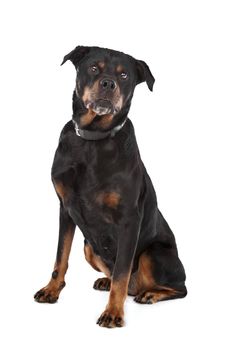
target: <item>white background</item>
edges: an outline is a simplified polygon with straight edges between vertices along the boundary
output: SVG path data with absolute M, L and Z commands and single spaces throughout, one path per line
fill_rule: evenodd
M 0 289 L 1 349 L 103 349 L 151 348 L 174 349 L 232 349 L 232 241 L 233 227 L 232 222 L 233 174 L 232 170 L 233 64 L 232 38 L 233 28 L 231 1 L 109 1 L 9 1 L 1 2 L 0 16 L 1 50 L 0 78 L 1 118 L 0 155 L 1 197 L 1 285 Z M 155 186 L 160 208 L 176 236 L 180 256 L 186 269 L 188 298 L 144 306 L 136 304 L 130 297 L 126 302 L 126 326 L 121 329 L 103 329 L 94 324 L 107 303 L 108 293 L 94 291 L 91 286 L 99 275 L 84 261 L 82 233 L 77 229 L 70 260 L 70 267 L 66 276 L 67 285 L 56 305 L 37 304 L 33 300 L 33 294 L 47 283 L 51 274 L 57 247 L 59 203 L 50 180 L 50 170 L 60 131 L 71 116 L 71 99 L 75 81 L 75 70 L 70 62 L 60 67 L 63 56 L 79 44 L 103 46 L 123 51 L 147 62 L 156 79 L 153 94 L 144 83 L 137 87 L 129 116 L 134 124 L 142 158 Z

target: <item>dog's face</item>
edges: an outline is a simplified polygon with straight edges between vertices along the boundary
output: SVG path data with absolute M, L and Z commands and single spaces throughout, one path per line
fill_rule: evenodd
M 120 52 L 96 47 L 89 47 L 78 46 L 74 50 L 64 57 L 63 63 L 70 59 L 75 66 L 77 71 L 76 88 L 77 97 L 81 99 L 86 109 L 90 111 L 96 116 L 107 116 L 113 119 L 115 115 L 119 114 L 130 101 L 133 95 L 134 89 L 137 84 L 146 81 L 149 88 L 152 91 L 154 79 L 146 63 L 142 61 L 137 60 L 130 56 Z

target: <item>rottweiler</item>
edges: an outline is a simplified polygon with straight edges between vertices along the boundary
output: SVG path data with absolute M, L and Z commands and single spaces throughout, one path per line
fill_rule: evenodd
M 55 264 L 49 284 L 37 292 L 34 297 L 37 302 L 55 303 L 65 284 L 64 278 L 68 267 L 68 260 L 76 225 L 84 234 L 84 248 L 85 258 L 95 270 L 103 272 L 106 277 L 97 279 L 94 283 L 94 290 L 110 291 L 108 305 L 96 322 L 99 326 L 111 328 L 124 326 L 124 303 L 127 295 L 134 296 L 135 301 L 142 304 L 152 304 L 159 301 L 185 297 L 187 293 L 185 285 L 185 270 L 179 258 L 175 238 L 169 226 L 158 208 L 156 195 L 150 178 L 141 159 L 133 126 L 128 114 L 136 85 L 145 82 L 151 91 L 155 80 L 147 64 L 119 51 L 96 47 L 79 46 L 64 57 L 62 64 L 69 60 L 74 64 L 76 71 L 76 82 L 73 94 L 73 118 L 63 127 L 55 155 L 51 173 L 54 187 L 60 202 L 60 221 L 58 247 Z

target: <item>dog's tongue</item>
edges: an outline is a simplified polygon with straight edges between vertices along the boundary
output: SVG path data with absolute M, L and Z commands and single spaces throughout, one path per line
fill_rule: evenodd
M 98 100 L 93 104 L 92 109 L 97 115 L 104 115 L 113 113 L 113 107 L 111 102 L 107 100 L 103 100 L 101 99 L 99 100 Z

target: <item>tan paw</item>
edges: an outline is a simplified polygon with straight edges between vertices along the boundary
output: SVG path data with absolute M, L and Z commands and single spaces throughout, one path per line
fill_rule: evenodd
M 45 287 L 39 290 L 34 296 L 35 301 L 39 302 L 40 303 L 55 303 L 58 299 L 59 295 L 61 291 L 65 286 L 65 282 L 64 281 L 59 284 L 59 285 L 52 283 L 51 285 L 50 283 Z
M 115 311 L 110 309 L 106 309 L 101 315 L 97 321 L 97 324 L 102 327 L 112 328 L 116 327 L 120 327 L 124 326 L 123 312 Z

